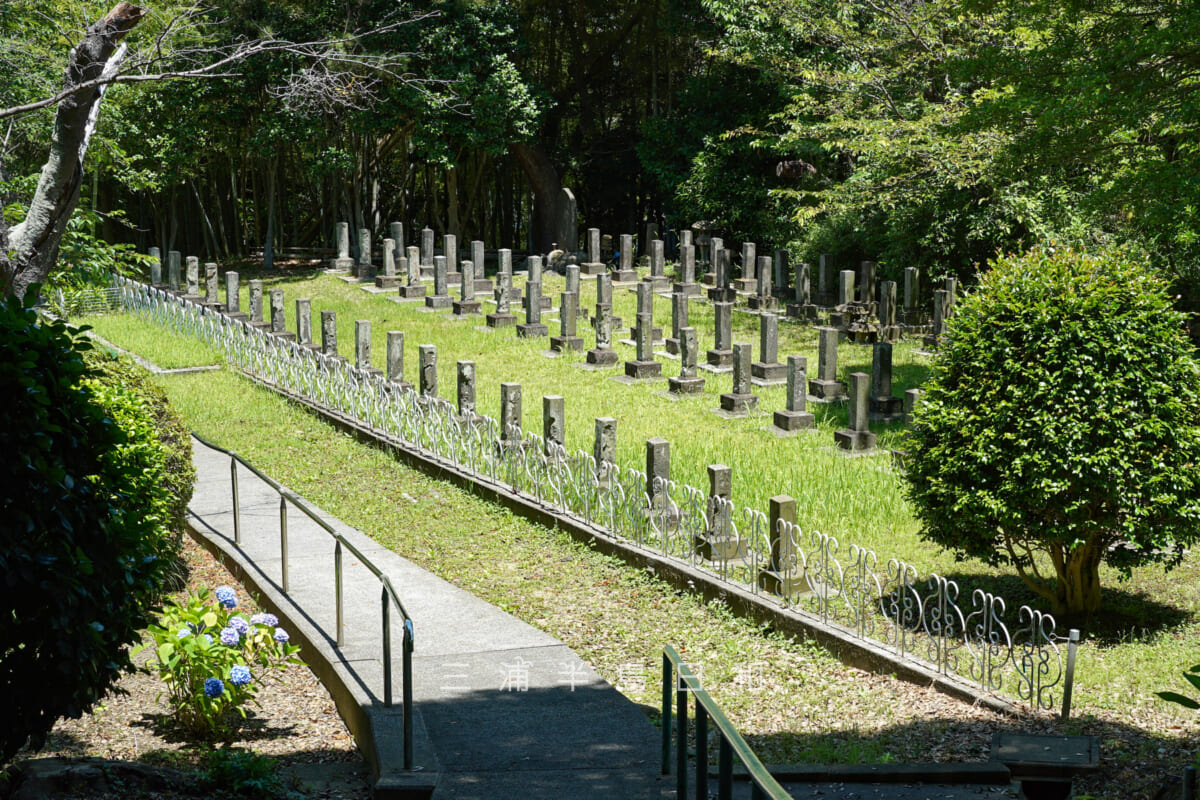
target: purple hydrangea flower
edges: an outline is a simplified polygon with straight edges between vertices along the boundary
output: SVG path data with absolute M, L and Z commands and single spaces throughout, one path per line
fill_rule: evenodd
M 204 686 L 204 692 L 207 697 L 211 698 L 215 698 L 221 695 L 224 691 L 224 682 L 218 678 L 213 677 L 206 680 Z
M 206 633 L 202 634 L 203 638 L 207 641 L 207 643 L 211 645 L 213 642 L 212 636 Z
M 239 615 L 235 615 L 229 619 L 229 626 L 239 633 L 240 635 L 244 635 L 249 632 L 250 627 L 249 624 L 243 616 Z
M 222 606 L 229 609 L 236 608 L 238 604 L 236 593 L 231 587 L 225 586 L 220 586 L 215 591 L 215 597 Z
M 229 680 L 232 685 L 239 686 L 243 686 L 249 683 L 252 677 L 250 669 L 243 665 L 236 665 L 231 668 Z
M 237 645 L 240 641 L 241 637 L 237 630 L 232 627 L 227 627 L 222 629 L 220 636 L 220 640 L 223 645 L 231 646 Z
M 275 630 L 273 637 L 276 642 L 287 643 L 290 638 L 289 634 L 283 628 L 277 627 Z
M 184 627 L 179 630 L 176 635 L 178 639 L 183 639 L 193 634 L 189 627 Z
M 275 615 L 268 613 L 260 613 L 251 617 L 250 622 L 257 625 L 260 624 L 274 627 L 278 625 L 278 619 Z

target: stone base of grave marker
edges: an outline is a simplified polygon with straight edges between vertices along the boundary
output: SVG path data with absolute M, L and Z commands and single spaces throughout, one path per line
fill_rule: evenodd
M 835 431 L 834 437 L 836 445 L 842 449 L 854 452 L 862 452 L 874 450 L 876 446 L 877 438 L 875 433 L 868 431 L 856 431 L 849 429 Z
M 685 378 L 683 377 L 668 377 L 669 391 L 673 394 L 699 394 L 703 392 L 705 385 L 705 379 L 698 377 Z
M 732 288 L 713 287 L 707 290 L 707 296 L 711 302 L 736 302 L 737 298 L 737 292 Z
M 718 535 L 706 533 L 695 536 L 693 546 L 697 555 L 706 560 L 713 562 L 720 562 L 743 561 L 747 555 L 746 540 L 740 536 L 726 535 Z
M 878 334 L 878 341 L 893 342 L 899 340 L 902 335 L 902 328 L 898 326 L 879 327 Z
M 638 273 L 634 270 L 628 270 L 614 269 L 611 274 L 612 283 L 629 283 L 638 281 Z
M 920 309 L 912 309 L 908 310 L 902 310 L 897 314 L 902 324 L 908 326 L 920 326 L 924 324 L 923 313 Z
M 578 336 L 550 336 L 550 342 L 551 350 L 558 352 L 562 352 L 568 350 L 575 351 L 582 350 L 584 342 L 583 338 Z
M 737 415 L 746 414 L 757 408 L 759 397 L 751 393 L 744 394 L 740 393 L 726 393 L 720 395 L 721 409 L 727 413 Z
M 300 347 L 307 349 L 315 353 L 320 353 L 320 347 L 319 343 L 313 342 L 308 342 L 310 343 L 301 344 Z
M 204 308 L 212 312 L 219 313 L 223 312 L 224 308 L 224 303 L 204 303 L 202 304 Z
M 581 275 L 597 275 L 602 274 L 607 271 L 607 266 L 601 262 L 584 262 L 579 265 Z
M 928 351 L 933 351 L 938 349 L 939 343 L 939 335 L 934 333 L 927 333 L 922 336 L 922 346 Z
M 372 377 L 378 376 L 379 377 L 384 377 L 384 372 L 380 369 L 373 367 L 360 368 L 360 372 Z
M 491 279 L 483 278 L 475 278 L 475 294 L 488 297 L 492 296 L 495 287 L 493 282 Z
M 452 302 L 453 314 L 459 317 L 465 317 L 473 315 L 477 315 L 481 313 L 481 302 L 474 300 L 456 300 Z
M 413 285 L 407 285 L 399 286 L 398 293 L 400 298 L 412 300 L 422 299 L 426 297 L 426 287 L 422 284 L 417 284 Z
M 757 295 L 753 295 L 748 298 L 748 307 L 753 310 L 766 311 L 776 311 L 780 305 L 775 297 L 766 297 Z
M 615 350 L 609 349 L 588 349 L 586 356 L 587 363 L 598 366 L 612 366 L 617 364 L 619 360 L 618 354 Z
M 665 350 L 668 354 L 676 356 L 680 355 L 680 340 L 677 338 L 670 337 L 665 339 L 664 346 L 665 344 Z
M 447 272 L 447 284 L 453 286 L 461 286 L 462 280 L 462 272 Z
M 700 285 L 696 283 L 681 283 L 677 282 L 672 284 L 672 293 L 682 293 L 689 297 L 698 297 L 702 295 L 702 289 Z
M 721 368 L 732 367 L 733 359 L 733 353 L 732 349 L 725 350 L 711 349 L 706 352 L 706 362 L 709 366 Z
M 740 294 L 756 294 L 758 283 L 757 279 L 751 278 L 738 278 L 733 280 L 733 286 L 736 292 Z
M 854 344 L 872 344 L 878 341 L 878 331 L 874 328 L 863 327 L 857 323 L 853 326 L 843 331 L 842 332 L 848 341 Z
M 249 313 L 237 311 L 239 312 L 228 312 L 224 315 L 236 322 L 248 322 L 250 318 Z
M 716 276 L 715 272 L 706 272 L 701 277 L 701 284 L 705 286 L 712 287 L 716 286 Z
M 251 322 L 250 325 L 255 328 L 268 333 L 270 332 L 271 324 L 269 321 L 262 321 L 258 322 Z
M 898 397 L 890 396 L 883 397 L 871 397 L 869 403 L 869 413 L 874 417 L 886 419 L 899 419 L 903 417 L 903 399 Z
M 624 368 L 626 376 L 635 380 L 654 379 L 661 377 L 662 363 L 655 361 L 646 361 L 630 360 L 625 362 Z
M 642 278 L 642 281 L 651 285 L 654 291 L 661 291 L 669 289 L 671 285 L 671 281 L 667 276 L 663 275 L 655 276 L 649 275 Z
M 808 393 L 819 400 L 828 402 L 842 400 L 847 399 L 846 384 L 841 381 L 829 381 L 817 379 L 811 379 L 808 385 Z
M 516 324 L 516 316 L 508 313 L 490 313 L 485 316 L 486 323 L 489 328 L 498 328 L 511 326 Z
M 773 413 L 773 423 L 775 428 L 789 432 L 815 428 L 815 416 L 809 412 L 805 412 L 782 410 L 778 410 Z
M 442 310 L 453 307 L 453 298 L 449 295 L 429 295 L 424 298 L 426 307 L 431 309 Z
M 197 304 L 202 304 L 206 298 L 203 295 L 195 294 L 182 294 L 181 296 L 183 300 Z
M 540 323 L 521 323 L 516 325 L 517 336 L 520 338 L 538 338 L 547 336 L 549 331 L 548 326 Z
M 329 265 L 329 270 L 337 272 L 349 272 L 355 268 L 355 261 L 351 258 L 335 258 L 330 260 Z
M 297 337 L 295 333 L 284 331 L 271 332 L 272 337 L 287 341 L 295 341 Z
M 752 362 L 751 371 L 752 380 L 755 385 L 766 386 L 783 384 L 787 382 L 787 365 L 779 362 L 768 363 L 762 362 Z
M 357 264 L 355 276 L 361 281 L 371 282 L 376 278 L 376 267 L 372 264 Z
M 790 318 L 816 321 L 819 317 L 819 307 L 814 304 L 793 304 L 786 305 L 786 315 Z
M 785 571 L 765 570 L 759 573 L 758 582 L 761 589 L 771 595 L 787 598 L 810 591 L 804 578 L 804 572 L 789 570 Z
M 374 283 L 377 288 L 386 289 L 390 289 L 398 287 L 401 281 L 401 276 L 376 275 Z

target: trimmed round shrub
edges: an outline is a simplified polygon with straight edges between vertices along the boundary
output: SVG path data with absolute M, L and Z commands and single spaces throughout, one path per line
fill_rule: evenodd
M 1100 565 L 1108 562 L 1126 578 L 1133 566 L 1155 562 L 1177 565 L 1187 544 L 1200 538 L 1200 442 L 1197 362 L 1180 313 L 1174 310 L 1163 279 L 1120 250 L 1097 256 L 1050 248 L 995 259 L 976 291 L 958 301 L 913 421 L 907 465 L 908 495 L 923 526 L 922 536 L 962 556 L 1011 567 L 1059 613 L 1093 612 L 1101 606 Z
M 0 534 L 0 681 L 8 689 L 0 695 L 0 761 L 6 760 L 27 742 L 37 747 L 58 718 L 80 716 L 111 688 L 122 672 L 133 669 L 127 646 L 139 640 L 139 631 L 150 623 L 172 565 L 172 519 L 178 518 L 179 487 L 168 482 L 165 447 L 158 437 L 151 407 L 132 385 L 89 370 L 83 355 L 91 346 L 75 329 L 60 322 L 42 322 L 17 298 L 0 300 L 0 394 L 6 405 L 0 425 L 0 504 L 6 516 Z

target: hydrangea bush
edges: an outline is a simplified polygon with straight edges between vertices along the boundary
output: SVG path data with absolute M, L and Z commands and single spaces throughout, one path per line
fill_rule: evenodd
M 180 724 L 192 734 L 211 739 L 229 739 L 245 717 L 248 704 L 259 705 L 256 696 L 271 675 L 291 664 L 299 664 L 298 647 L 290 644 L 290 637 L 272 613 L 256 614 L 249 617 L 237 611 L 239 599 L 232 588 L 221 586 L 213 592 L 203 589 L 182 603 L 169 602 L 159 616 L 158 624 L 150 626 L 155 658 L 150 665 L 167 685 L 170 702 Z

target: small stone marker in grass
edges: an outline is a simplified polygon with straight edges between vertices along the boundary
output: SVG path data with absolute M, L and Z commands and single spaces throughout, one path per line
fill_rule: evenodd
M 404 333 L 400 331 L 388 331 L 386 341 L 386 376 L 387 380 L 404 388 L 411 388 L 411 385 L 404 380 Z
M 698 394 L 704 392 L 705 380 L 698 376 L 697 360 L 698 356 L 698 339 L 695 329 L 691 327 L 685 327 L 680 330 L 680 345 L 681 367 L 680 376 L 668 378 L 669 391 L 673 394 Z
M 838 330 L 830 327 L 821 327 L 819 331 L 818 370 L 816 378 L 809 381 L 808 392 L 819 402 L 830 402 L 843 400 L 846 396 L 846 387 L 843 382 L 836 380 L 837 362 Z
M 878 342 L 873 345 L 870 402 L 870 412 L 873 418 L 883 421 L 898 419 L 902 416 L 902 408 L 903 402 L 901 398 L 892 396 L 892 344 L 885 342 Z
M 437 351 L 436 346 L 431 344 L 423 344 L 418 347 L 419 363 L 419 393 L 422 398 L 436 398 L 438 394 Z
M 581 350 L 583 346 L 583 339 L 577 335 L 577 320 L 576 316 L 578 305 L 574 292 L 562 292 L 560 303 L 560 335 L 551 337 L 551 349 L 556 352 L 562 352 L 566 350 Z
M 338 222 L 335 226 L 335 244 L 338 256 L 330 261 L 330 269 L 339 272 L 348 272 L 353 269 L 355 263 L 351 256 L 349 226 L 348 222 Z
M 732 338 L 732 303 L 718 302 L 713 304 L 715 321 L 714 330 L 714 347 L 707 351 L 706 358 L 708 367 L 712 371 L 722 372 L 728 371 L 732 364 L 733 359 Z
M 491 328 L 507 327 L 515 324 L 517 318 L 510 312 L 512 271 L 498 273 L 497 280 L 497 286 L 494 292 L 496 307 L 495 312 L 487 314 L 485 318 L 487 326 Z
M 382 272 L 375 277 L 374 283 L 377 288 L 389 289 L 398 287 L 400 283 L 400 277 L 397 273 L 396 254 L 396 241 L 391 238 L 385 238 L 382 243 Z
M 425 298 L 425 306 L 430 309 L 439 310 L 452 307 L 453 301 L 448 292 L 448 271 L 446 256 L 434 256 L 434 294 Z
M 787 366 L 778 362 L 778 316 L 770 312 L 765 312 L 760 315 L 760 361 L 753 363 L 751 367 L 752 380 L 756 386 L 771 386 L 784 384 L 787 379 Z
M 800 543 L 794 540 L 800 530 L 795 526 L 796 514 L 796 501 L 788 495 L 777 495 L 769 499 L 768 533 L 771 551 L 769 568 L 758 573 L 759 587 L 768 593 L 788 600 L 807 589 L 804 571 L 797 568 L 797 553 Z
M 338 352 L 336 314 L 333 310 L 322 310 L 320 314 L 321 328 L 321 353 L 327 357 L 338 358 Z
M 696 535 L 693 546 L 698 556 L 709 561 L 724 563 L 743 559 L 746 554 L 745 541 L 735 533 L 732 518 L 733 506 L 731 501 L 732 469 L 724 464 L 714 464 L 707 467 L 710 486 L 707 498 L 705 515 L 706 529 L 704 533 Z
M 473 315 L 478 315 L 481 311 L 481 303 L 475 299 L 475 266 L 473 262 L 464 259 L 461 264 L 460 299 L 452 302 L 453 314 L 457 317 L 462 318 Z
M 625 363 L 625 376 L 634 380 L 656 379 L 661 376 L 661 364 L 653 358 L 653 346 L 651 338 L 653 328 L 651 315 L 647 313 L 638 313 L 638 324 L 635 332 L 636 342 L 636 359 Z
M 595 322 L 596 346 L 588 351 L 586 355 L 588 364 L 603 367 L 615 365 L 619 360 L 618 354 L 612 349 L 612 335 L 613 321 L 610 304 L 605 303 L 597 303 Z M 606 276 L 600 276 L 602 280 Z
M 540 281 L 531 280 L 526 284 L 525 305 L 526 322 L 516 326 L 518 338 L 538 338 L 548 335 L 548 327 L 541 322 L 542 298 Z

